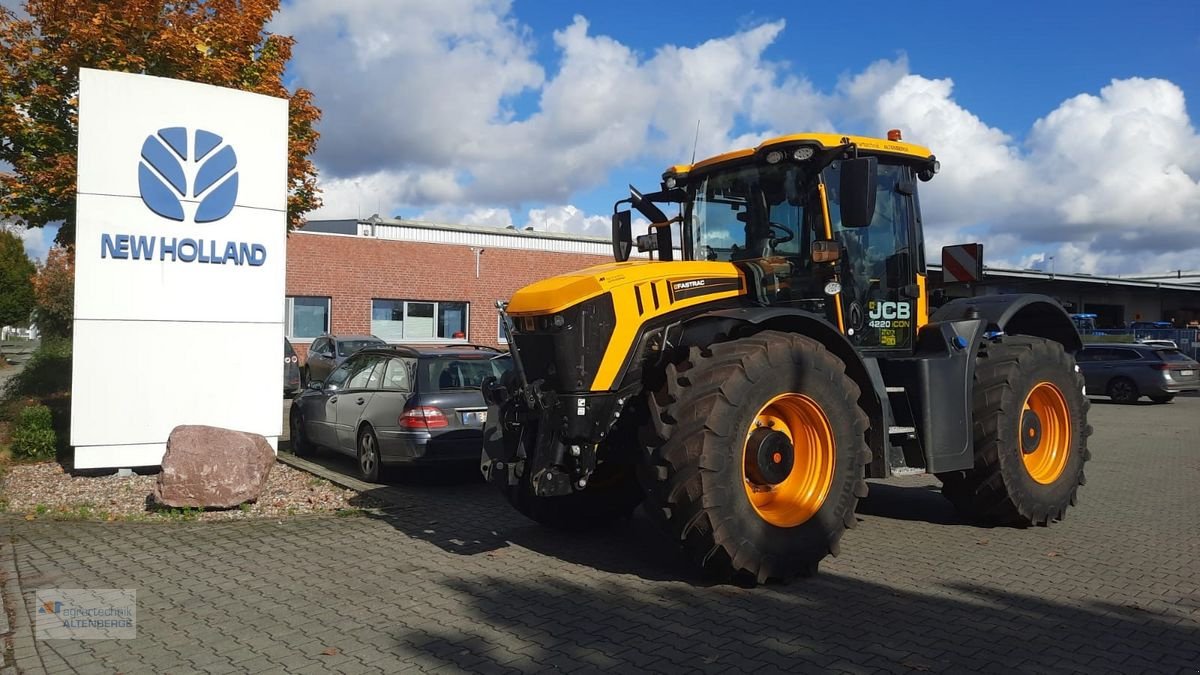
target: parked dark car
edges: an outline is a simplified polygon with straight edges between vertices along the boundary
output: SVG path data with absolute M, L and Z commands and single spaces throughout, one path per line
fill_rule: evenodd
M 1145 395 L 1158 404 L 1169 402 L 1179 393 L 1200 390 L 1200 365 L 1177 349 L 1145 344 L 1098 344 L 1085 347 L 1076 354 L 1076 360 L 1084 376 L 1088 395 L 1106 395 L 1118 402 L 1132 403 Z
M 369 335 L 325 335 L 313 341 L 309 348 L 303 374 L 304 382 L 325 380 L 334 369 L 359 350 L 369 347 L 384 347 L 388 344 L 377 337 Z
M 285 398 L 291 398 L 298 394 L 302 387 L 298 357 L 292 345 L 285 336 L 284 341 L 284 369 L 283 392 Z
M 487 376 L 499 378 L 512 367 L 508 354 L 490 348 L 469 346 L 435 347 L 396 347 L 368 347 L 354 354 L 322 380 L 312 380 L 291 406 L 290 428 L 293 451 L 302 456 L 324 447 L 356 458 L 362 479 L 377 482 L 383 465 L 479 461 L 487 409 L 480 387 Z

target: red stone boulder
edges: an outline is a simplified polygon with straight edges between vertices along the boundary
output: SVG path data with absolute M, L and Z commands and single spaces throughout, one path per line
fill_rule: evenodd
M 276 457 L 273 449 L 263 436 L 208 426 L 185 425 L 174 428 L 170 435 L 153 496 L 158 503 L 172 507 L 213 508 L 231 508 L 260 497 Z

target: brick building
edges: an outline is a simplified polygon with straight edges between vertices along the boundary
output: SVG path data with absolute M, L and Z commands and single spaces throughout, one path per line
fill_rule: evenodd
M 503 346 L 494 302 L 509 299 L 515 290 L 539 279 L 611 261 L 611 243 L 606 239 L 576 235 L 475 226 L 448 225 L 376 218 L 364 220 L 313 221 L 288 237 L 286 293 L 286 334 L 303 361 L 309 344 L 321 334 L 373 334 L 391 343 L 452 343 L 458 330 L 466 335 L 460 341 L 497 346 Z
M 502 346 L 494 302 L 509 299 L 515 290 L 539 279 L 611 261 L 611 242 L 606 238 L 556 233 L 373 218 L 362 220 L 314 221 L 288 237 L 286 334 L 303 360 L 313 339 L 322 334 L 373 334 L 391 343 L 452 343 L 460 330 L 471 343 Z M 941 284 L 940 266 L 930 264 L 930 287 L 953 297 L 999 293 L 1042 293 L 1058 299 L 1068 311 L 1097 313 L 1098 328 L 1122 327 L 1135 320 L 1172 320 L 1179 328 L 1200 319 L 1200 284 L 1177 281 L 1140 280 L 1026 270 L 986 268 L 979 284 Z M 1189 353 L 1200 354 L 1192 331 L 1188 337 L 1174 336 Z

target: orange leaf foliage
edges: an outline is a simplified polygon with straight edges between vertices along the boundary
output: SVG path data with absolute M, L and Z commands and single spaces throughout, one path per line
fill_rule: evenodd
M 74 305 L 74 267 L 75 263 L 74 248 L 57 245 L 49 250 L 46 261 L 38 270 L 32 281 L 37 310 L 37 325 L 43 334 L 62 337 L 69 336 L 71 330 Z
M 282 79 L 294 42 L 292 38 L 267 32 L 265 26 L 279 8 L 279 0 L 27 0 L 24 7 L 30 18 L 19 18 L 11 11 L 0 6 L 0 159 L 14 166 L 11 174 L 0 173 L 0 213 L 20 217 L 33 227 L 63 220 L 58 240 L 69 245 L 74 242 L 78 85 L 78 69 L 85 67 L 169 77 L 222 86 L 289 99 L 288 212 L 290 228 L 302 223 L 304 214 L 320 206 L 315 169 L 310 159 L 319 135 L 313 127 L 321 116 L 308 90 L 287 91 Z

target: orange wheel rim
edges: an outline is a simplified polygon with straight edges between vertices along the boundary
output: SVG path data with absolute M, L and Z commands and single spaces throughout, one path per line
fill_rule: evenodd
M 1070 453 L 1072 433 L 1070 416 L 1066 401 L 1060 389 L 1048 382 L 1038 382 L 1025 399 L 1020 422 L 1020 446 L 1026 471 L 1039 484 L 1051 484 L 1060 477 L 1065 469 Z
M 836 448 L 829 420 L 819 405 L 809 397 L 789 392 L 772 398 L 757 413 L 743 443 L 743 481 L 747 497 L 757 513 L 764 521 L 780 527 L 795 527 L 807 521 L 820 509 L 828 495 L 833 482 Z

